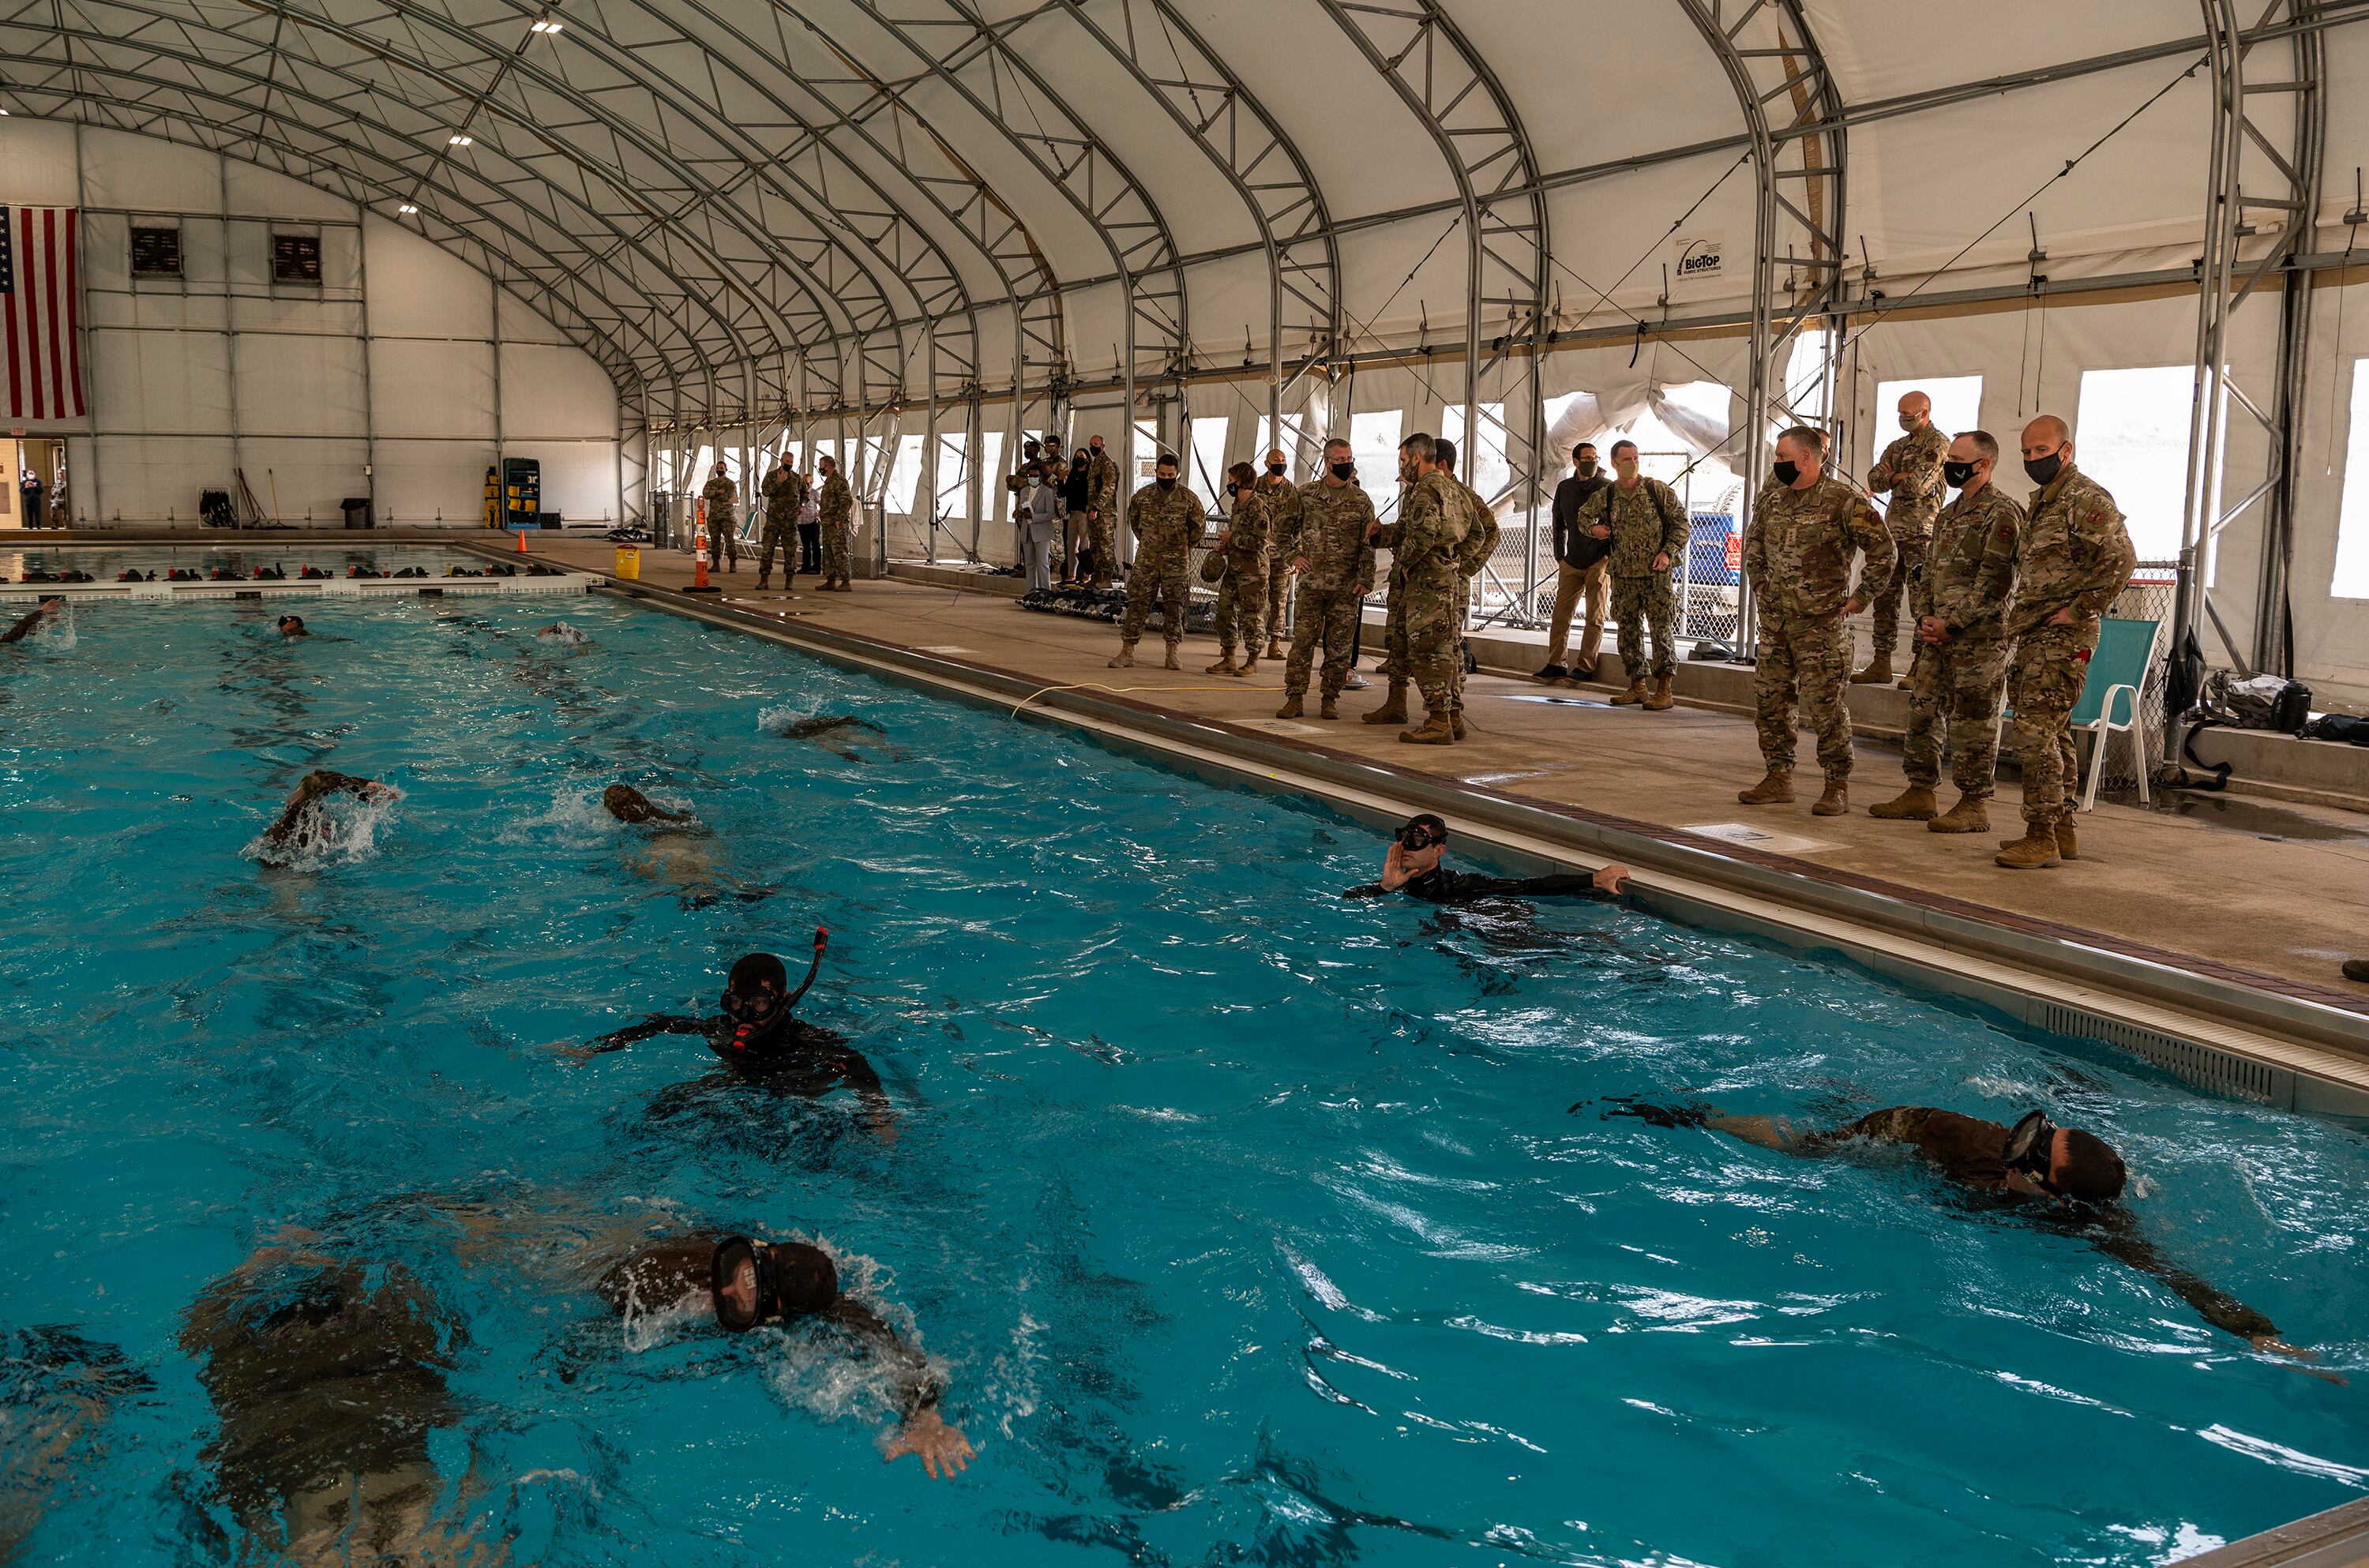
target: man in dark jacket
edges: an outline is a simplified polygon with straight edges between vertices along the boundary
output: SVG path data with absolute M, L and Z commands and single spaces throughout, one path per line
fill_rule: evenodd
M 1535 678 L 1550 684 L 1560 681 L 1574 686 L 1596 677 L 1608 594 L 1608 563 L 1611 544 L 1593 537 L 1589 529 L 1578 522 L 1578 513 L 1586 501 L 1612 482 L 1600 469 L 1594 443 L 1581 442 L 1573 451 L 1574 475 L 1561 481 L 1553 500 L 1553 550 L 1558 567 L 1557 587 L 1547 660 Z M 1583 596 L 1587 608 L 1577 661 L 1565 664 L 1572 618 Z

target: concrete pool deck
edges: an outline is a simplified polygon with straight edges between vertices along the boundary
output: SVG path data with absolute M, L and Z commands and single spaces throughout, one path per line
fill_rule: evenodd
M 1380 692 L 1345 694 L 1341 722 L 1276 721 L 1282 670 L 1271 663 L 1247 682 L 1199 673 L 1216 656 L 1212 638 L 1187 635 L 1182 673 L 1159 669 L 1159 645 L 1131 670 L 1106 670 L 1116 635 L 1108 624 L 1020 610 L 1008 597 L 889 579 L 861 582 L 851 594 L 818 594 L 803 577 L 795 594 L 758 593 L 747 561 L 710 601 L 1030 676 L 1047 685 L 1114 691 L 1183 716 L 1223 720 L 1277 740 L 1359 756 L 1460 784 L 1711 836 L 1853 878 L 1900 886 L 1977 907 L 2003 923 L 2095 933 L 2184 957 L 2204 970 L 2242 970 L 2288 982 L 2277 989 L 2369 1015 L 2369 989 L 2340 979 L 2341 959 L 2369 954 L 2369 819 L 2339 810 L 2181 795 L 2164 810 L 2103 804 L 2081 819 L 2083 860 L 2043 871 L 2010 872 L 1991 864 L 1998 840 L 2020 830 L 2014 784 L 2004 780 L 1993 813 L 1997 834 L 1949 837 L 1868 817 L 1865 807 L 1905 787 L 1897 748 L 1860 740 L 1850 816 L 1825 819 L 1809 815 L 1810 790 L 1792 807 L 1747 808 L 1734 800 L 1761 773 L 1749 717 L 1686 704 L 1662 715 L 1608 706 L 1608 688 L 1548 692 L 1530 681 L 1483 671 L 1468 687 L 1472 738 L 1448 750 L 1400 745 L 1396 727 L 1365 726 L 1354 715 L 1379 704 Z M 577 570 L 608 570 L 613 548 L 601 540 L 534 540 L 536 555 Z M 662 589 L 687 587 L 692 575 L 680 554 L 643 551 L 642 582 Z

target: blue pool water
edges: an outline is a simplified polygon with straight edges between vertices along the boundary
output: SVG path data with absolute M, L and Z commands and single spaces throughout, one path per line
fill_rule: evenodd
M 68 568 L 89 572 L 100 581 L 112 581 L 122 571 L 133 569 L 163 575 L 175 568 L 208 573 L 223 567 L 249 578 L 258 567 L 282 569 L 292 578 L 308 565 L 340 575 L 355 565 L 373 571 L 417 565 L 440 577 L 450 567 L 483 567 L 485 560 L 465 551 L 430 546 L 386 546 L 279 543 L 264 540 L 224 544 L 200 541 L 186 544 L 66 545 L 10 541 L 0 534 L 0 580 L 21 583 L 31 570 L 55 575 Z
M 300 647 L 272 637 L 269 604 L 82 605 L 69 632 L 0 650 L 0 864 L 10 898 L 0 999 L 0 1551 L 25 1528 L 24 1562 L 166 1563 L 236 1558 L 207 1355 L 182 1343 L 195 1301 L 270 1241 L 417 1282 L 450 1363 L 429 1435 L 438 1528 L 522 1562 L 1027 1564 L 2152 1563 L 2354 1497 L 2369 1483 L 2369 1144 L 2359 1129 L 2202 1096 L 2100 1046 L 2017 1039 L 1986 1019 L 1828 963 L 1602 906 L 1545 908 L 1533 921 L 1336 898 L 1380 861 L 1379 837 L 1312 806 L 1205 786 L 1055 731 L 912 693 L 748 637 L 594 598 L 555 611 L 593 639 L 574 648 L 535 640 L 554 608 L 497 600 L 341 603 Z M 1967 1209 L 1910 1163 L 1801 1163 L 1711 1136 L 1599 1117 L 1602 1096 L 1688 1094 L 1828 1122 L 1905 1101 L 2008 1118 L 2034 1104 L 2107 1134 L 2132 1160 L 2146 1233 L 2353 1379 L 2343 1388 L 2246 1349 L 2162 1288 L 2074 1242 Z M 820 1237 L 860 1293 L 916 1331 L 978 1457 L 950 1483 L 878 1459 L 876 1375 L 774 1328 L 732 1342 L 679 1312 L 618 1324 L 586 1283 L 628 1241 L 704 1227 Z M 901 1120 L 884 1143 L 842 1093 L 814 1104 L 720 1078 L 697 1040 L 668 1036 L 587 1061 L 554 1050 L 657 1010 L 709 1011 L 731 957 L 756 946 L 798 955 L 818 921 L 835 936 L 807 1014 L 842 1032 L 880 1068 Z M 361 848 L 276 868 L 252 850 L 297 778 L 321 765 L 395 783 Z M 696 810 L 709 859 L 659 864 L 595 804 L 620 779 Z M 878 723 L 852 760 L 778 733 L 793 715 L 846 711 Z

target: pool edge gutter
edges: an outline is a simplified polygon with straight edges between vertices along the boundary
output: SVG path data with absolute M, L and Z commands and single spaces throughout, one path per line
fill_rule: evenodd
M 1021 715 L 1035 715 L 1221 781 L 1309 796 L 1375 824 L 1395 823 L 1414 809 L 1451 814 L 1461 831 L 1524 859 L 1589 868 L 1617 859 L 1633 869 L 1641 900 L 1690 923 L 1747 933 L 1842 956 L 1879 973 L 1977 1001 L 2034 1028 L 2101 1039 L 2151 1060 L 2200 1087 L 2309 1113 L 2369 1116 L 2369 1016 L 2340 1003 L 2351 1000 L 2267 976 L 2192 962 L 2124 940 L 2001 913 L 1662 827 L 1453 781 L 1122 697 L 1057 685 L 1006 670 L 771 613 L 703 601 L 654 585 L 605 578 L 606 590 L 690 618 L 767 635 L 796 648 Z
M 2369 1498 L 2344 1504 L 2181 1561 L 2190 1568 L 2353 1568 L 2369 1563 Z

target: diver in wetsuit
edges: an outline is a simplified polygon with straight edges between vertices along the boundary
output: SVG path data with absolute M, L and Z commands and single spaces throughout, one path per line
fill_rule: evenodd
M 1390 845 L 1380 881 L 1344 890 L 1343 898 L 1373 898 L 1399 892 L 1436 904 L 1463 904 L 1492 896 L 1564 897 L 1606 901 L 1620 897 L 1630 874 L 1626 867 L 1613 863 L 1592 874 L 1555 874 L 1522 878 L 1495 877 L 1448 870 L 1440 863 L 1448 830 L 1442 818 L 1425 812 L 1402 826 Z
M 694 820 L 689 813 L 678 812 L 658 806 L 638 789 L 624 784 L 612 784 L 603 791 L 602 806 L 616 820 L 634 825 L 661 823 L 682 824 Z
M 2057 1127 L 2043 1111 L 2030 1111 L 2012 1127 L 1929 1106 L 1896 1106 L 1872 1112 L 1835 1129 L 1807 1129 L 1765 1115 L 1729 1116 L 1705 1105 L 1672 1106 L 1622 1100 L 1602 1113 L 1608 1116 L 1630 1116 L 1664 1127 L 1704 1127 L 1788 1154 L 1813 1159 L 1844 1151 L 1856 1143 L 1910 1147 L 1960 1186 L 1997 1198 L 2043 1226 L 2089 1242 L 2106 1256 L 2160 1279 L 2210 1323 L 2266 1351 L 2305 1359 L 2310 1354 L 2283 1341 L 2272 1320 L 2163 1255 L 2139 1232 L 2136 1219 L 2120 1202 L 2128 1177 L 2124 1162 L 2113 1147 L 2087 1130 Z
M 299 1562 L 468 1561 L 472 1545 L 433 1517 L 442 1484 L 429 1452 L 430 1432 L 457 1424 L 458 1405 L 445 1383 L 462 1332 L 406 1269 L 274 1245 L 259 1251 L 205 1291 L 189 1309 L 179 1341 L 185 1351 L 205 1358 L 198 1376 L 214 1405 L 220 1428 L 204 1453 L 223 1502 L 258 1544 Z
M 277 627 L 280 635 L 285 638 L 308 637 L 310 634 L 302 617 L 294 614 L 285 614 L 279 618 Z
M 770 1242 L 747 1237 L 693 1236 L 653 1243 L 607 1270 L 595 1288 L 617 1310 L 649 1310 L 697 1299 L 728 1333 L 743 1333 L 767 1322 L 790 1322 L 833 1336 L 848 1355 L 874 1358 L 884 1366 L 894 1387 L 900 1425 L 883 1448 L 884 1460 L 915 1454 L 932 1478 L 949 1478 L 964 1470 L 975 1452 L 967 1438 L 938 1413 L 946 1385 L 923 1355 L 867 1305 L 841 1292 L 836 1266 L 828 1252 L 803 1242 Z
M 814 982 L 828 940 L 828 930 L 817 928 L 809 972 L 794 992 L 787 989 L 785 966 L 772 954 L 749 954 L 734 963 L 716 1017 L 658 1013 L 567 1052 L 579 1059 L 621 1049 L 663 1033 L 701 1036 L 720 1059 L 737 1068 L 761 1073 L 768 1083 L 808 1098 L 818 1098 L 842 1083 L 860 1096 L 876 1130 L 885 1138 L 894 1137 L 894 1117 L 881 1081 L 870 1062 L 832 1031 L 797 1020 L 793 1010 Z
M 620 784 L 608 786 L 602 794 L 602 807 L 618 822 L 653 830 L 642 839 L 642 852 L 626 862 L 637 875 L 670 883 L 677 891 L 685 909 L 704 908 L 727 894 L 743 902 L 761 902 L 773 892 L 770 887 L 744 884 L 718 869 L 707 845 L 708 830 L 692 814 L 660 807 L 636 788 Z
M 5 633 L 0 633 L 0 644 L 17 642 L 40 630 L 63 610 L 65 603 L 64 596 L 52 595 L 41 599 L 35 609 L 20 618 Z

